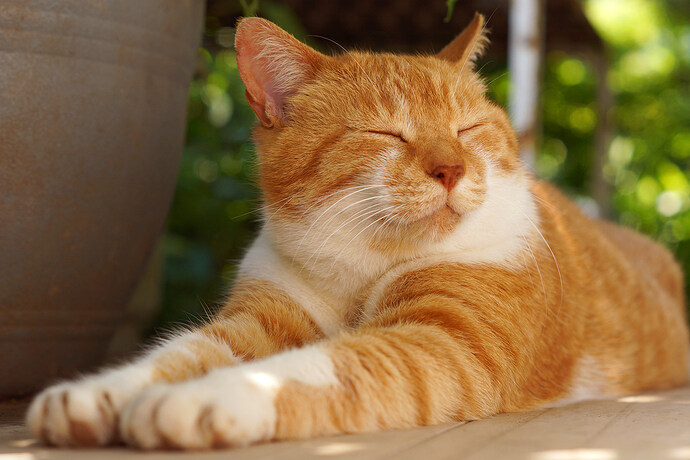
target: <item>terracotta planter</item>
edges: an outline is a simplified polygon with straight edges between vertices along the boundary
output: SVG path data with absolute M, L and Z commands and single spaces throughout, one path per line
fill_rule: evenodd
M 200 39 L 204 6 L 203 0 L 6 0 L 0 3 L 0 376 L 0 396 L 27 393 L 57 377 L 69 375 L 98 363 L 159 235 L 172 198 L 185 129 L 186 98 Z

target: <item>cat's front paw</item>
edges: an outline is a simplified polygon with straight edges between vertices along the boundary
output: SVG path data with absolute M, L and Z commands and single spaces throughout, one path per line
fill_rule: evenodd
M 238 372 L 234 375 L 226 375 L 218 379 L 212 375 L 187 383 L 154 387 L 142 393 L 129 404 L 123 413 L 120 428 L 123 438 L 130 445 L 144 449 L 170 448 L 177 449 L 205 449 L 241 446 L 260 441 L 271 439 L 275 432 L 276 414 L 273 401 L 275 390 Z
M 34 399 L 27 414 L 27 425 L 34 435 L 46 443 L 59 446 L 101 446 L 116 442 L 119 438 L 117 432 L 119 413 L 128 398 L 123 389 L 100 382 L 76 382 L 56 385 L 45 390 Z

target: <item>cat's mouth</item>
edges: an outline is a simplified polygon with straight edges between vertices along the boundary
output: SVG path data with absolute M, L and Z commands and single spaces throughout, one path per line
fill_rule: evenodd
M 472 196 L 466 197 L 460 194 L 439 193 L 432 196 L 421 196 L 417 199 L 409 199 L 399 204 L 403 211 L 395 216 L 408 228 L 409 233 L 425 239 L 429 237 L 435 239 L 454 232 L 461 223 L 464 218 L 476 208 L 476 203 Z M 409 215 L 413 213 L 418 215 Z
M 444 204 L 446 205 L 436 212 L 437 218 L 446 219 L 455 219 L 459 220 L 462 216 L 462 214 L 458 212 L 449 204 Z
M 447 203 L 434 212 L 419 220 L 419 223 L 441 233 L 450 232 L 459 224 L 462 218 L 462 214 L 459 213 Z

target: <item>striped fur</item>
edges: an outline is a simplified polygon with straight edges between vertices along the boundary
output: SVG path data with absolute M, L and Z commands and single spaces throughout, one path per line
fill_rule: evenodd
M 686 381 L 688 333 L 685 321 L 682 275 L 667 250 L 632 231 L 586 217 L 575 205 L 548 184 L 533 179 L 518 160 L 516 137 L 504 112 L 485 98 L 483 84 L 472 65 L 486 43 L 482 17 L 477 15 L 471 26 L 437 56 L 406 56 L 352 52 L 330 58 L 315 52 L 267 21 L 255 18 L 240 21 L 237 32 L 238 63 L 250 103 L 261 123 L 254 132 L 259 154 L 260 182 L 266 203 L 263 230 L 241 263 L 237 281 L 222 311 L 208 324 L 170 339 L 128 365 L 48 388 L 32 404 L 26 421 L 35 435 L 51 445 L 104 446 L 121 441 L 140 448 L 206 449 L 237 446 L 257 442 L 407 427 L 480 418 L 494 414 L 679 385 Z M 440 164 L 462 172 L 455 185 L 447 186 L 435 172 Z

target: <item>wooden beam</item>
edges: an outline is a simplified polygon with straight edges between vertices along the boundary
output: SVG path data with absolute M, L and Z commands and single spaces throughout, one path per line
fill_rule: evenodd
M 597 115 L 598 120 L 595 137 L 594 160 L 592 166 L 592 174 L 590 180 L 590 193 L 598 205 L 599 217 L 610 218 L 612 213 L 611 198 L 612 190 L 604 175 L 604 167 L 606 163 L 613 130 L 612 121 L 609 113 L 614 103 L 614 97 L 607 80 L 608 70 L 608 61 L 605 53 L 595 53 L 590 60 L 594 65 L 597 79 Z
M 511 85 L 509 104 L 509 109 L 513 125 L 517 132 L 520 143 L 521 155 L 527 165 L 534 171 L 537 142 L 540 132 L 540 95 L 542 75 L 544 40 L 544 15 L 545 5 L 544 0 L 511 0 L 510 8 L 509 27 L 508 57 Z

